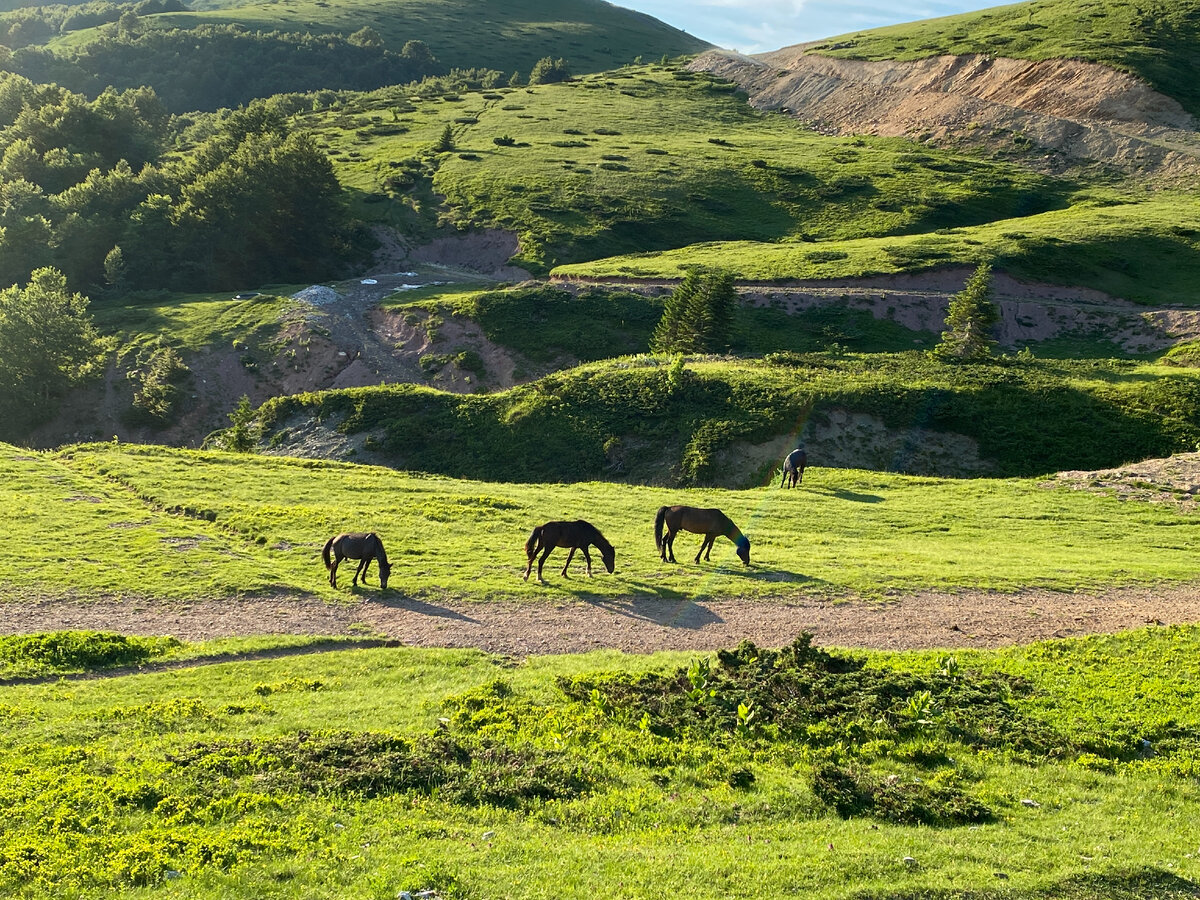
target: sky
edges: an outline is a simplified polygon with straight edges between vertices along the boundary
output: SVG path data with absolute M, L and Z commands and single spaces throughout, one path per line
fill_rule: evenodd
M 870 28 L 966 12 L 1003 4 L 1005 0 L 897 0 L 891 3 L 866 0 L 613 0 L 616 4 L 641 11 L 718 46 L 747 53 L 765 52 L 798 43 Z

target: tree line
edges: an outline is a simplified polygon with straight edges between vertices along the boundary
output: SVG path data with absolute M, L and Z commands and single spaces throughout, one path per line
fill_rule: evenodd
M 347 219 L 331 163 L 309 136 L 290 132 L 284 114 L 264 101 L 212 119 L 208 132 L 190 153 L 168 156 L 165 151 L 177 140 L 177 127 L 152 89 L 105 90 L 93 101 L 57 86 L 36 85 L 21 77 L 0 73 L 0 287 L 25 281 L 34 270 L 51 265 L 63 273 L 72 289 L 98 294 L 109 288 L 195 290 L 220 289 L 274 281 L 319 280 L 330 276 L 355 250 L 356 232 Z
M 38 83 L 55 83 L 91 97 L 110 86 L 119 90 L 150 86 L 171 113 L 232 108 L 278 93 L 315 91 L 321 89 L 362 91 L 445 73 L 446 69 L 422 41 L 408 41 L 399 52 L 388 49 L 373 28 L 363 28 L 351 35 L 249 31 L 241 25 L 202 25 L 185 29 L 155 27 L 128 8 L 101 36 L 68 55 L 33 45 L 12 51 L 6 62 L 0 54 L 0 67 Z

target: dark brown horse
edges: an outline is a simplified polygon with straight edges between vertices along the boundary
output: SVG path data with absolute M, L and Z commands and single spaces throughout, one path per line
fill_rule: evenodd
M 655 541 L 661 557 L 664 561 L 676 562 L 673 552 L 673 543 L 678 530 L 683 530 L 706 535 L 694 561 L 698 563 L 702 554 L 707 561 L 715 539 L 720 536 L 728 537 L 735 545 L 737 554 L 747 566 L 750 562 L 750 542 L 730 519 L 717 508 L 696 508 L 688 506 L 663 506 L 658 511 L 655 523 Z M 665 538 L 663 534 L 664 524 L 667 532 Z
M 561 574 L 566 578 L 568 567 L 577 549 L 582 550 L 587 566 L 587 576 L 592 577 L 591 560 L 588 550 L 589 545 L 595 545 L 600 552 L 604 565 L 610 574 L 614 571 L 615 559 L 615 550 L 595 526 L 584 520 L 571 521 L 550 521 L 534 528 L 525 545 L 528 562 L 524 580 L 528 581 L 535 555 L 541 550 L 541 556 L 538 562 L 538 581 L 543 583 L 542 570 L 544 563 L 554 548 L 561 547 L 571 549 Z
M 790 480 L 790 487 L 795 487 L 798 482 L 802 482 L 804 470 L 807 463 L 807 455 L 804 447 L 799 447 L 791 452 L 785 459 L 783 466 L 783 479 L 780 484 L 782 488 Z
M 378 560 L 380 584 L 381 589 L 386 589 L 391 567 L 381 540 L 375 533 L 343 533 L 327 541 L 322 550 L 323 560 L 329 572 L 329 583 L 336 588 L 336 575 L 338 566 L 344 558 L 360 560 L 351 585 L 357 586 L 360 574 L 365 585 L 369 566 L 372 560 Z

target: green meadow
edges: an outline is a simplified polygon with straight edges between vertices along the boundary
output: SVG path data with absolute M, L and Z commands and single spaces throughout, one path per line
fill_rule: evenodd
M 1194 699 L 1200 630 L 1175 627 L 960 655 L 827 653 L 800 642 L 776 652 L 746 646 L 714 656 L 592 654 L 512 660 L 470 651 L 312 647 L 312 653 L 105 678 L 0 685 L 0 799 L 7 813 L 0 834 L 0 887 L 10 897 L 392 897 L 428 890 L 443 898 L 676 897 L 981 898 L 988 900 L 1181 900 L 1193 897 L 1200 864 L 1194 828 L 1200 724 Z M 48 646 L 90 648 L 92 669 L 113 658 L 150 652 L 131 639 L 79 634 L 0 642 L 0 656 L 36 655 Z M 164 648 L 155 658 L 205 653 L 208 644 Z
M 1076 186 L 1033 173 L 1014 163 L 934 150 L 904 139 L 828 138 L 809 131 L 785 115 L 753 111 L 730 84 L 666 66 L 641 66 L 533 88 L 453 92 L 424 96 L 390 89 L 346 98 L 333 109 L 299 115 L 297 122 L 328 148 L 340 181 L 361 201 L 355 210 L 368 219 L 398 222 L 432 216 L 431 205 L 444 201 L 455 224 L 510 228 L 521 235 L 521 250 L 514 261 L 536 273 L 564 263 L 719 239 L 829 241 L 967 226 L 1066 207 Z M 430 153 L 447 124 L 453 132 L 454 151 Z
M 11 602 L 48 597 L 177 601 L 284 595 L 345 599 L 352 594 L 347 571 L 336 591 L 328 586 L 318 552 L 326 539 L 343 530 L 374 530 L 383 537 L 393 568 L 389 589 L 405 596 L 452 601 L 739 597 L 747 600 L 809 596 L 878 598 L 921 589 L 1074 590 L 1191 580 L 1200 539 L 1195 518 L 1161 506 L 1120 502 L 1112 497 L 1045 487 L 1035 479 L 949 480 L 819 468 L 809 470 L 802 489 L 782 491 L 776 481 L 745 491 L 670 489 L 603 483 L 529 485 L 482 482 L 404 473 L 381 467 L 147 447 L 106 444 L 78 446 L 48 455 L 4 447 L 1 496 L 9 534 L 0 564 L 0 597 Z M 617 548 L 617 572 L 586 579 L 579 561 L 565 580 L 549 558 L 546 586 L 524 582 L 524 540 L 534 526 L 550 519 L 588 518 Z M 717 543 L 710 563 L 693 564 L 700 537 L 681 535 L 676 544 L 677 565 L 661 563 L 654 546 L 653 521 L 658 506 L 679 503 L 720 507 L 750 536 L 753 566 L 742 567 L 728 541 Z

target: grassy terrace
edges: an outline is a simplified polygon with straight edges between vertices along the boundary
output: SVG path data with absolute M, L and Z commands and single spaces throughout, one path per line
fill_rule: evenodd
M 555 267 L 553 275 L 565 278 L 679 278 L 691 267 L 726 268 L 745 280 L 837 279 L 932 269 L 951 264 L 989 260 L 1016 277 L 1062 285 L 1088 287 L 1144 304 L 1200 305 L 1200 294 L 1195 290 L 1200 269 L 1197 241 L 1200 237 L 1200 205 L 1193 196 L 1167 193 L 1139 200 L 1119 201 L 1101 194 L 1063 210 L 928 233 L 874 238 L 823 241 L 817 245 L 797 242 L 768 243 L 745 241 L 708 242 L 661 253 L 641 253 Z
M 969 437 L 996 474 L 1033 476 L 1063 469 L 1104 467 L 1193 449 L 1200 438 L 1196 404 L 1200 383 L 1191 369 L 1117 360 L 1001 360 L 989 365 L 955 366 L 932 361 L 925 352 L 849 354 L 839 353 L 778 353 L 759 360 L 689 359 L 685 364 L 645 355 L 588 364 L 492 395 L 462 395 L 409 385 L 343 390 L 275 398 L 262 407 L 268 443 L 285 441 L 294 418 L 326 420 L 348 434 L 365 434 L 365 449 L 378 460 L 405 469 L 498 481 L 563 482 L 600 479 L 659 484 L 755 485 L 768 474 L 751 460 L 754 446 L 798 435 L 811 419 L 816 427 L 837 409 L 866 414 L 900 434 L 920 429 Z M 916 473 L 962 473 L 970 468 L 911 468 Z M 888 458 L 871 468 L 901 470 L 904 464 Z
M 7 511 L 8 539 L 0 565 L 0 597 L 8 602 L 40 597 L 153 598 L 171 600 L 283 594 L 346 597 L 350 588 L 329 589 L 318 552 L 325 539 L 342 530 L 376 530 L 383 536 L 394 566 L 389 590 L 432 600 L 551 599 L 653 596 L 666 598 L 879 595 L 895 590 L 1039 587 L 1068 590 L 1192 579 L 1200 537 L 1195 516 L 1080 492 L 1048 490 L 1029 480 L 950 480 L 893 476 L 849 470 L 813 469 L 801 491 L 780 491 L 775 484 L 748 491 L 666 489 L 597 483 L 566 485 L 495 484 L 401 473 L 376 467 L 129 446 L 89 445 L 43 456 L 6 447 L 0 460 L 0 497 Z M 523 542 L 534 525 L 550 519 L 581 517 L 596 523 L 617 548 L 617 572 L 592 579 L 548 577 L 549 587 L 525 584 Z M 700 539 L 678 538 L 676 566 L 659 563 L 652 538 L 655 509 L 677 501 L 723 508 L 751 538 L 754 567 L 743 569 L 728 542 L 717 544 L 710 564 L 690 564 Z M 47 535 L 55 535 L 55 549 L 46 551 Z
M 991 900 L 1180 900 L 1194 897 L 1199 868 L 1192 828 L 1200 799 L 1195 778 L 1200 727 L 1194 700 L 1200 631 L 1173 627 L 989 653 L 828 655 L 798 645 L 784 652 L 750 651 L 692 662 L 677 654 L 635 657 L 606 653 L 509 661 L 466 650 L 355 649 L 100 680 L 0 687 L 0 799 L 7 813 L 0 835 L 0 887 L 13 897 L 396 897 L 400 891 L 436 890 L 441 898 L 595 897 L 619 884 L 622 897 L 701 896 L 852 898 L 970 897 Z M 135 644 L 86 639 L 93 651 L 137 653 Z M 51 638 L 1 651 L 19 656 L 69 642 Z M 773 693 L 805 684 L 816 692 Z M 203 645 L 170 651 L 204 654 Z

